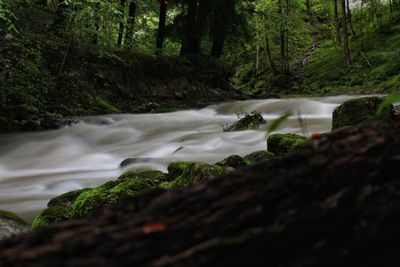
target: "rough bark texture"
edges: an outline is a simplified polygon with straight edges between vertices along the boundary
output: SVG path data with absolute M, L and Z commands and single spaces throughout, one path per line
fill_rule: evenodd
M 169 191 L 155 190 L 115 206 L 107 207 L 93 214 L 88 218 L 57 225 L 5 241 L 0 244 L 0 266 L 185 266 L 272 266 L 276 267 L 325 266 L 398 266 L 400 243 L 400 179 L 400 124 L 375 123 L 359 127 L 347 128 L 328 135 L 316 136 L 303 148 L 285 157 L 269 161 L 235 173 L 190 187 Z

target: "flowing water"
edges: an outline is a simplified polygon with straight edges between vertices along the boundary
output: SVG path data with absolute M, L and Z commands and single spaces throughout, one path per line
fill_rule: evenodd
M 0 209 L 13 211 L 29 220 L 46 206 L 47 202 L 53 197 L 65 192 L 82 188 L 98 186 L 106 181 L 114 179 L 129 168 L 150 168 L 166 171 L 169 161 L 190 160 L 213 163 L 233 154 L 244 155 L 267 148 L 265 126 L 260 129 L 237 132 L 223 132 L 224 127 L 238 120 L 236 113 L 244 111 L 248 112 L 255 111 L 261 112 L 265 119 L 269 121 L 280 116 L 283 112 L 290 111 L 296 114 L 280 125 L 276 132 L 304 134 L 330 131 L 332 113 L 337 105 L 355 96 L 337 96 L 339 97 L 256 100 L 240 101 L 210 106 L 199 110 L 190 110 L 159 114 L 139 114 L 109 115 L 79 118 L 82 122 L 78 124 L 58 130 L 36 133 L 24 133 L 8 135 L 0 135 Z M 139 163 L 130 165 L 124 169 L 119 168 L 121 161 L 128 157 L 147 159 Z M 305 127 L 300 127 L 299 116 L 305 123 Z

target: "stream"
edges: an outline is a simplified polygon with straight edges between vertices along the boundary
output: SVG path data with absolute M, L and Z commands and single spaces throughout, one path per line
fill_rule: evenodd
M 266 121 L 271 121 L 287 111 L 291 111 L 294 115 L 279 126 L 276 132 L 287 133 L 295 133 L 305 135 L 315 132 L 330 132 L 332 112 L 341 103 L 356 96 L 337 96 L 335 97 L 282 99 L 255 100 L 239 101 L 214 105 L 198 110 L 189 110 L 159 114 L 139 114 L 107 115 L 78 118 L 81 123 L 57 130 L 43 132 L 0 135 L 0 209 L 13 211 L 29 221 L 43 209 L 51 198 L 66 192 L 87 187 L 93 187 L 114 179 L 127 169 L 150 168 L 165 171 L 169 162 L 184 160 L 189 160 L 214 163 L 234 154 L 243 156 L 255 151 L 266 149 L 266 125 L 259 129 L 237 132 L 223 132 L 223 128 L 238 120 L 236 113 L 256 111 L 261 112 Z M 119 165 L 126 158 L 147 159 L 121 169 Z M 300 126 L 299 116 L 306 126 Z

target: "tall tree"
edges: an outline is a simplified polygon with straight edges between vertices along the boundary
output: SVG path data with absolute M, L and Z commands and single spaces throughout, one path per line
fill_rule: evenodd
M 341 34 L 339 18 L 338 5 L 338 0 L 334 0 L 334 12 L 335 22 L 336 36 L 336 40 L 339 45 L 341 45 L 342 41 L 341 40 Z
M 349 48 L 348 31 L 347 23 L 346 0 L 342 0 L 342 14 L 343 34 L 343 45 L 344 57 L 346 66 L 351 67 L 352 64 L 350 50 Z
M 214 0 L 212 8 L 212 15 L 210 27 L 211 36 L 212 40 L 212 44 L 211 55 L 219 58 L 222 54 L 227 33 L 228 28 L 232 26 L 234 20 L 235 14 L 235 0 Z
M 127 21 L 127 27 L 125 35 L 125 47 L 130 48 L 134 47 L 133 46 L 133 38 L 135 25 L 135 21 L 137 8 L 137 4 L 135 0 L 132 0 L 129 4 L 128 18 Z
M 163 46 L 165 37 L 166 26 L 166 22 L 168 6 L 168 1 L 166 0 L 159 0 L 160 1 L 159 16 L 159 22 L 157 34 L 156 49 L 156 54 L 161 55 L 162 53 Z
M 200 43 L 201 45 L 201 37 L 199 29 L 199 0 L 187 0 L 187 12 L 185 18 L 185 26 L 181 49 L 181 55 L 196 54 L 200 54 L 201 52 Z
M 126 0 L 120 0 L 120 5 L 122 17 L 121 21 L 119 23 L 118 35 L 117 46 L 120 47 L 122 46 L 123 39 L 123 35 L 125 26 L 124 22 L 125 16 L 125 10 Z

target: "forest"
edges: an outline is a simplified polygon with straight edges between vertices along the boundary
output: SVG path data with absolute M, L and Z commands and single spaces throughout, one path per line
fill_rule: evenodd
M 251 266 L 303 267 L 308 266 L 398 266 L 400 193 L 399 169 L 400 149 L 400 0 L 0 0 L 0 266 Z

